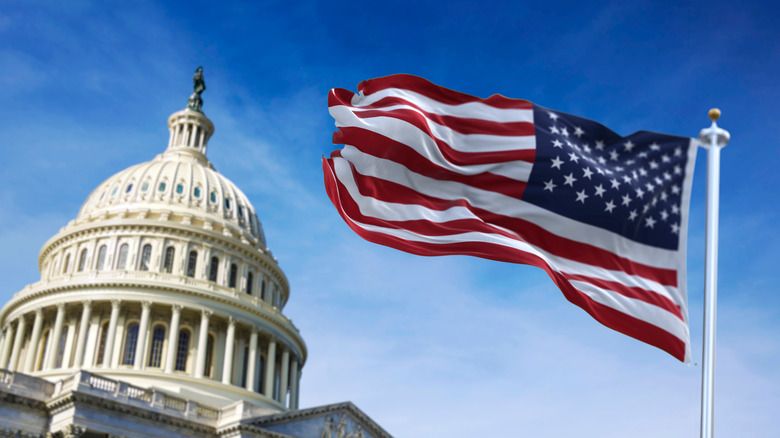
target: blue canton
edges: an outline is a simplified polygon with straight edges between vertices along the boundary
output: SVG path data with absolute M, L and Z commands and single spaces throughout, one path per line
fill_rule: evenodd
M 596 122 L 534 105 L 534 116 L 536 136 L 536 156 L 528 185 L 523 195 L 523 200 L 571 219 L 611 231 L 638 242 L 666 249 L 677 250 L 679 246 L 681 226 L 681 201 L 690 138 L 640 131 L 626 137 L 622 137 Z

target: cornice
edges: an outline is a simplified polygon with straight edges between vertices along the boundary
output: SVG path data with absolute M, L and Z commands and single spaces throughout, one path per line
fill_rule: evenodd
M 390 434 L 383 429 L 373 420 L 360 410 L 350 401 L 299 410 L 242 420 L 245 424 L 259 425 L 284 422 L 302 418 L 315 416 L 343 411 L 347 412 L 364 425 L 366 429 L 374 436 L 378 438 L 393 438 Z

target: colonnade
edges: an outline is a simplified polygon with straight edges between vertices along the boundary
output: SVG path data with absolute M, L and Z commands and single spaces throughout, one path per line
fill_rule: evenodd
M 185 374 L 195 378 L 211 379 L 259 393 L 289 409 L 298 409 L 301 359 L 283 338 L 275 337 L 251 323 L 230 316 L 216 315 L 210 310 L 168 304 L 111 299 L 63 303 L 29 311 L 4 325 L 0 342 L 0 368 L 27 373 L 45 372 L 60 369 L 96 368 L 141 370 L 152 373 Z

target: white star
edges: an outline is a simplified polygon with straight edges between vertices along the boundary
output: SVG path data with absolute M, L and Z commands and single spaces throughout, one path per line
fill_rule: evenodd
M 570 161 L 576 162 L 580 159 L 579 158 L 576 154 L 572 153 L 569 153 L 569 157 Z
M 563 143 L 559 140 L 557 139 L 558 138 L 554 139 L 552 143 L 554 147 L 558 148 L 562 148 Z
M 576 192 L 577 196 L 576 202 L 577 201 L 581 202 L 584 204 L 585 199 L 589 196 L 585 194 L 585 190 L 583 189 L 582 191 L 578 192 Z
M 668 196 L 667 192 L 661 192 L 660 197 L 662 201 L 666 201 L 668 197 Z
M 557 155 L 556 158 L 552 160 L 552 167 L 560 170 L 561 169 L 560 167 L 563 163 L 562 159 L 561 161 Z
M 583 144 L 583 148 L 586 153 L 590 153 L 592 150 L 588 144 Z
M 667 173 L 666 171 L 662 174 L 664 179 L 668 181 L 672 179 L 671 173 L 670 175 L 668 171 Z
M 679 214 L 680 209 L 679 208 L 676 204 L 674 205 L 672 205 L 672 214 Z
M 551 178 L 548 182 L 544 182 L 545 186 L 544 190 L 548 190 L 551 192 L 553 192 L 553 190 L 557 185 L 553 183 L 553 181 Z
M 663 182 L 660 178 L 656 176 L 656 177 L 653 178 L 653 181 L 657 184 L 655 185 L 661 186 Z
M 625 162 L 625 164 L 630 166 L 631 165 L 635 164 L 636 160 L 632 159 L 630 159 Z
M 615 171 L 620 172 L 624 171 L 625 170 L 624 167 L 620 166 L 615 166 Z
M 612 213 L 612 211 L 615 207 L 615 205 L 611 200 L 607 202 L 606 205 L 605 211 Z
M 637 178 L 638 180 L 638 176 L 636 171 L 634 171 L 636 170 L 632 171 L 632 178 L 636 180 Z
M 650 228 L 653 228 L 656 222 L 656 220 L 649 216 L 648 216 L 645 221 L 646 226 Z
M 575 128 L 574 135 L 578 137 L 579 139 L 584 133 L 584 131 L 578 126 L 576 127 Z
M 679 186 L 680 185 L 673 185 L 671 188 L 672 193 L 675 194 L 679 194 L 681 190 Z
M 651 160 L 649 163 L 650 168 L 652 169 L 656 169 L 658 168 L 658 164 L 655 160 Z
M 625 183 L 630 184 L 631 182 L 631 178 L 629 176 L 625 175 L 622 176 L 623 180 Z
M 669 214 L 666 210 L 662 210 L 660 213 L 662 220 L 666 221 L 669 215 Z
M 654 142 L 649 146 L 651 150 L 658 151 L 656 150 L 660 150 L 660 146 L 656 143 Z
M 662 162 L 667 163 L 671 160 L 671 159 L 668 154 L 663 154 L 661 158 Z
M 644 196 L 644 191 L 640 188 L 638 188 L 634 191 L 636 191 L 638 197 L 641 198 Z
M 674 234 L 679 234 L 679 230 L 680 228 L 678 224 L 676 223 L 672 223 L 671 226 L 673 235 Z
M 649 212 L 650 206 L 649 204 L 645 204 L 642 209 L 643 213 L 647 213 L 648 210 Z
M 675 165 L 673 169 L 674 173 L 674 174 L 678 174 L 678 175 L 682 173 L 682 170 L 680 166 L 679 165 Z
M 630 213 L 629 218 L 627 218 L 631 221 L 635 220 L 637 218 L 638 214 L 636 210 L 632 210 Z
M 606 164 L 606 159 L 604 157 L 600 156 L 598 158 L 598 162 L 603 165 L 604 164 Z
M 645 176 L 647 175 L 647 171 L 643 168 L 639 168 L 639 174 L 644 177 Z
M 678 148 L 675 148 L 674 153 L 675 156 L 680 156 L 682 153 L 682 149 L 680 147 L 676 147 Z
M 645 151 L 642 151 L 637 155 L 641 158 L 646 158 L 648 155 L 649 154 Z
M 651 183 L 649 182 L 645 184 L 646 189 L 647 187 L 648 192 L 652 192 L 654 188 L 654 185 Z
M 573 177 L 573 173 L 571 173 L 567 176 L 564 176 L 565 180 L 565 185 L 569 185 L 573 187 L 574 182 L 577 180 L 577 179 Z
M 635 146 L 635 144 L 629 140 L 624 145 L 624 147 L 625 151 L 629 152 L 633 151 L 632 150 Z
M 614 189 L 618 189 L 620 184 L 620 182 L 616 179 L 614 178 L 610 180 L 611 187 Z
M 561 134 L 566 137 L 570 136 L 569 135 L 569 133 L 565 126 L 561 130 Z
M 603 193 L 606 191 L 600 183 L 599 185 L 595 187 L 596 191 L 595 195 L 601 197 L 603 197 Z
M 603 150 L 605 146 L 605 144 L 603 140 L 598 140 L 595 142 L 595 146 L 597 150 Z
M 627 194 L 622 197 L 622 205 L 624 206 L 628 206 L 631 200 L 631 198 Z
M 593 174 L 593 172 L 587 167 L 582 170 L 584 170 L 584 174 L 583 177 L 590 179 Z
M 551 133 L 558 134 L 560 134 L 560 132 L 557 127 L 553 125 L 550 128 Z
M 609 156 L 611 160 L 617 160 L 618 156 L 618 153 L 614 150 L 613 150 L 609 152 Z
M 558 115 L 552 112 L 549 112 L 548 110 L 548 114 L 551 119 L 555 121 L 558 119 Z

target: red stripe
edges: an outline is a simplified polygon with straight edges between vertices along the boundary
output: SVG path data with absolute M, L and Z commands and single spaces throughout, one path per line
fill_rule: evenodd
M 508 251 L 504 246 L 487 243 L 464 242 L 443 244 L 431 244 L 420 242 L 409 241 L 381 233 L 366 230 L 354 223 L 343 207 L 339 188 L 333 168 L 332 160 L 323 160 L 323 166 L 326 190 L 332 202 L 350 228 L 366 240 L 414 254 L 428 256 L 459 254 L 475 256 L 493 260 L 532 265 L 544 269 L 570 302 L 580 307 L 601 323 L 615 330 L 666 351 L 681 361 L 685 361 L 685 342 L 668 332 L 648 322 L 623 313 L 617 310 L 596 302 L 569 283 L 564 276 L 553 269 L 542 259 L 534 255 L 520 251 Z M 499 259 L 496 254 L 502 255 Z
M 420 77 L 406 74 L 398 74 L 389 76 L 367 80 L 360 83 L 357 88 L 367 96 L 383 89 L 396 88 L 409 90 L 446 104 L 453 105 L 474 102 L 479 102 L 496 108 L 507 109 L 532 109 L 532 103 L 525 100 L 513 99 L 498 95 L 491 96 L 487 99 L 483 99 L 436 85 Z
M 533 123 L 524 121 L 508 122 L 500 122 L 488 120 L 436 114 L 426 111 L 416 104 L 412 102 L 399 97 L 385 97 L 370 105 L 360 106 L 353 106 L 351 102 L 354 94 L 346 90 L 331 90 L 329 97 L 329 107 L 341 105 L 361 110 L 352 112 L 359 117 L 364 118 L 373 117 L 390 116 L 411 122 L 420 118 L 407 113 L 417 114 L 421 113 L 428 119 L 440 125 L 444 125 L 456 132 L 463 134 L 476 134 L 500 136 L 535 136 L 535 128 Z M 382 108 L 397 105 L 403 105 L 412 107 L 418 110 L 402 109 L 386 110 Z M 426 124 L 425 132 L 429 131 Z
M 348 144 L 366 154 L 400 163 L 411 171 L 437 180 L 457 182 L 475 187 L 483 190 L 495 192 L 518 199 L 521 199 L 527 183 L 507 177 L 487 172 L 471 175 L 465 175 L 451 171 L 433 163 L 408 146 L 372 131 L 359 128 L 344 127 L 334 133 L 333 142 L 337 144 Z
M 450 221 L 442 223 L 422 220 L 406 221 L 392 221 L 363 215 L 355 202 L 351 198 L 343 200 L 351 217 L 364 223 L 398 229 L 407 229 L 422 235 L 437 236 L 469 232 L 483 232 L 503 235 L 510 238 L 525 242 L 556 256 L 577 262 L 610 270 L 619 271 L 651 280 L 667 286 L 677 287 L 677 271 L 654 267 L 636 262 L 599 247 L 559 236 L 540 226 L 519 218 L 498 214 L 492 211 L 473 206 L 465 199 L 449 200 L 422 194 L 406 186 L 382 179 L 360 174 L 351 162 L 346 161 L 350 166 L 355 183 L 362 195 L 387 202 L 411 205 L 421 205 L 433 210 L 442 211 L 455 206 L 465 207 L 480 219 L 469 222 Z M 340 157 L 342 154 L 333 152 L 332 157 Z M 515 234 L 506 233 L 498 230 L 509 230 Z M 613 289 L 609 286 L 597 285 L 606 289 Z M 669 302 L 670 307 L 675 309 L 675 303 Z M 581 280 L 586 282 L 588 277 L 582 276 Z M 347 188 L 342 188 L 345 194 Z M 631 292 L 625 291 L 630 296 Z

